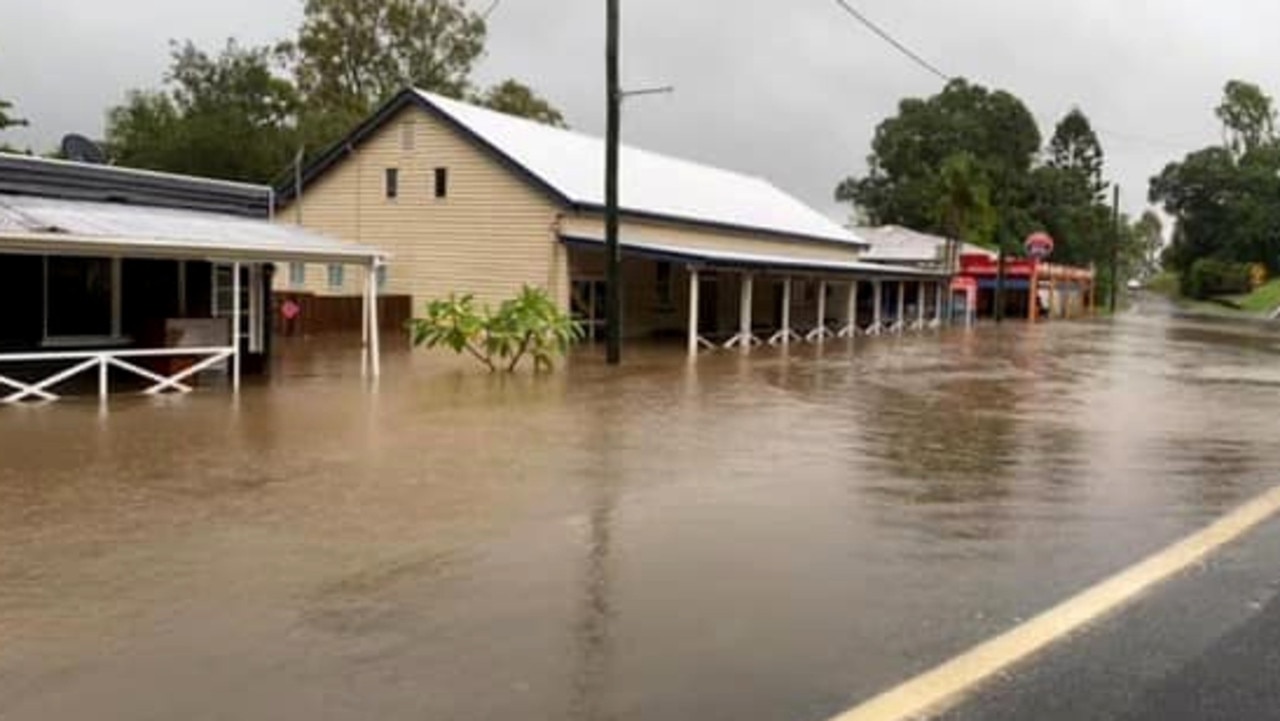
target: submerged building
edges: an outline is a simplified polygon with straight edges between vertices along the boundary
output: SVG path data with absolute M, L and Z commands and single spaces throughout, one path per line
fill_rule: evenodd
M 383 251 L 334 239 L 303 229 L 270 222 L 275 192 L 269 187 L 0 153 L 0 297 L 6 310 L 0 317 L 0 402 L 53 401 L 68 383 L 90 384 L 103 397 L 121 383 L 153 393 L 190 390 L 194 375 L 212 368 L 224 369 L 232 385 L 238 386 L 242 371 L 262 370 L 271 347 L 271 274 L 276 262 L 316 263 L 361 269 L 372 280 L 386 260 Z M 365 335 L 372 372 L 377 373 L 377 309 L 370 282 L 363 307 L 374 331 Z
M 410 297 L 415 305 L 454 293 L 473 293 L 480 301 L 496 304 L 528 285 L 544 287 L 563 308 L 570 309 L 595 335 L 604 330 L 604 145 L 601 139 L 511 116 L 410 88 L 396 96 L 301 173 L 301 184 L 280 188 L 278 221 L 391 252 L 397 262 L 378 282 L 383 293 Z M 921 327 L 935 319 L 947 279 L 933 269 L 865 262 L 866 241 L 763 179 L 626 146 L 621 150 L 621 242 L 624 280 L 623 333 L 628 338 L 681 337 L 690 350 L 825 337 L 844 331 Z M 276 277 L 277 290 L 316 296 L 347 296 L 359 291 L 340 270 L 298 262 Z

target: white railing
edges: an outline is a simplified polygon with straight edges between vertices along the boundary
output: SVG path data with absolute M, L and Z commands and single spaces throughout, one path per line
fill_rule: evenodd
M 94 370 L 98 371 L 99 397 L 104 401 L 110 393 L 109 371 L 112 367 L 134 374 L 152 382 L 142 393 L 154 396 L 165 392 L 188 393 L 194 389 L 183 381 L 237 355 L 234 347 L 178 347 L 158 349 L 46 352 L 0 354 L 0 366 L 9 363 L 42 363 L 61 361 L 80 361 L 40 380 L 28 383 L 0 374 L 0 388 L 14 389 L 12 393 L 0 398 L 0 403 L 14 404 L 29 401 L 54 401 L 61 397 L 49 390 L 74 377 Z M 161 358 L 165 357 L 204 357 L 200 361 L 173 374 L 164 375 L 142 367 L 124 359 Z

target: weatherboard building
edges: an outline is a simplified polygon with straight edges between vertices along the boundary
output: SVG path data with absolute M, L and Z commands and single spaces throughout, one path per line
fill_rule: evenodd
M 530 285 L 542 287 L 597 335 L 603 330 L 605 273 L 603 206 L 604 143 L 598 138 L 522 119 L 409 88 L 393 98 L 300 174 L 301 182 L 279 189 L 277 222 L 297 224 L 329 236 L 386 250 L 394 261 L 376 283 L 384 296 L 409 297 L 414 306 L 453 293 L 473 293 L 480 302 L 495 304 Z M 690 353 L 706 348 L 824 338 L 832 335 L 921 328 L 936 322 L 946 281 L 936 269 L 869 263 L 860 258 L 869 245 L 855 234 L 762 179 L 625 146 L 621 152 L 621 241 L 624 277 L 623 332 L 627 338 L 679 337 L 686 340 Z M 358 279 L 335 268 L 297 262 L 275 276 L 276 290 L 304 298 L 359 295 Z

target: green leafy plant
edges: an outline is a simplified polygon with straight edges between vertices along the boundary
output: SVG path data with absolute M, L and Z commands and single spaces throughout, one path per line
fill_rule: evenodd
M 444 347 L 456 353 L 470 355 L 491 371 L 514 372 L 525 358 L 532 359 L 536 371 L 552 370 L 557 356 L 563 355 L 571 344 L 583 336 L 582 327 L 567 314 L 560 310 L 543 289 L 525 286 L 516 297 L 503 302 L 496 312 L 477 308 L 473 295 L 453 296 L 427 304 L 426 315 L 409 321 L 413 345 L 431 348 Z

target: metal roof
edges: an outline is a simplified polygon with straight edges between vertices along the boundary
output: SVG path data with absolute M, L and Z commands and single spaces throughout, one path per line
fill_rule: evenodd
M 788 270 L 800 272 L 833 273 L 892 280 L 897 279 L 933 279 L 945 277 L 939 273 L 927 270 L 852 260 L 848 261 L 818 260 L 779 255 L 710 250 L 679 245 L 637 240 L 624 235 L 618 240 L 623 250 L 659 259 L 683 262 L 696 262 L 728 267 L 739 267 L 766 270 Z M 575 233 L 561 235 L 561 242 L 599 247 L 604 245 L 604 238 Z
M 860 246 L 864 244 L 854 233 L 763 179 L 623 145 L 621 150 L 620 201 L 623 211 L 630 215 L 777 236 L 794 240 L 811 240 Z M 578 210 L 601 211 L 604 205 L 604 143 L 602 139 L 512 116 L 423 91 L 407 89 L 388 102 L 308 167 L 303 176 L 304 189 L 407 107 L 417 107 L 445 123 L 522 178 L 562 204 Z M 288 200 L 297 192 L 291 177 L 280 189 L 279 197 Z
M 708 166 L 624 145 L 620 152 L 620 195 L 622 207 L 628 211 L 749 228 L 859 245 L 856 235 L 763 179 Z M 427 92 L 417 91 L 422 98 L 514 160 L 576 204 L 594 206 L 604 205 L 605 145 L 602 139 L 497 112 Z
M 18 195 L 0 194 L 0 252 L 67 254 L 98 254 L 233 261 L 300 261 L 322 263 L 368 264 L 386 256 L 377 249 L 329 238 L 295 226 L 219 213 Z
M 268 218 L 275 189 L 265 186 L 128 168 L 49 159 L 23 155 L 0 153 L 0 194 L 17 194 L 77 200 L 131 203 L 150 206 L 218 212 L 256 218 Z
M 895 225 L 888 225 L 877 227 L 859 227 L 853 231 L 870 244 L 870 250 L 862 256 L 866 260 L 875 262 L 904 263 L 941 263 L 944 247 L 948 239 L 938 236 Z M 980 246 L 964 243 L 961 252 L 968 254 L 989 254 L 994 257 L 994 252 Z

